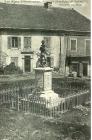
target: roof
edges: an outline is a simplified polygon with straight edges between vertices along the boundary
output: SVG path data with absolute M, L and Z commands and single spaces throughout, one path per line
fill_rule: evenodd
M 47 9 L 42 6 L 25 5 L 15 4 L 10 4 L 0 3 L 0 29 L 6 29 L 4 28 L 15 29 L 35 29 L 52 30 L 59 30 L 83 32 L 89 32 L 90 30 L 90 20 L 85 17 L 73 9 L 68 9 L 52 7 L 51 9 Z

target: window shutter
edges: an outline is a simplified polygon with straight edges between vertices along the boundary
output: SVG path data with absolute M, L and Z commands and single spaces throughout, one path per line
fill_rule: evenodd
M 51 50 L 50 44 L 51 42 L 51 37 L 47 36 L 48 37 L 44 37 L 44 39 L 46 47 L 46 51 L 50 56 Z
M 12 37 L 8 37 L 8 49 L 11 49 L 12 45 Z
M 28 40 L 28 47 L 31 48 L 31 37 L 29 37 Z
M 50 37 L 44 37 L 45 44 L 49 49 L 50 47 Z
M 90 48 L 90 40 L 86 40 L 86 55 L 90 55 L 90 51 L 91 53 Z
M 18 47 L 20 50 L 21 46 L 21 37 L 18 37 Z
M 50 63 L 51 67 L 54 67 L 54 56 L 51 56 L 51 61 L 50 59 L 51 63 L 50 61 L 51 65 Z

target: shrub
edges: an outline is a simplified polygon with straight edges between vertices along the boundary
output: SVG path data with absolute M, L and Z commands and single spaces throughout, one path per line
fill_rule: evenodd
M 21 69 L 17 66 L 16 67 L 14 62 L 13 62 L 11 63 L 4 68 L 4 74 L 19 74 L 23 73 Z
M 2 67 L 0 67 L 0 75 L 4 74 L 4 68 Z

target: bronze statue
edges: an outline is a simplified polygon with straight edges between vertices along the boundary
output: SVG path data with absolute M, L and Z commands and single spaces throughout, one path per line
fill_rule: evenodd
M 42 41 L 41 44 L 42 42 L 40 49 L 40 56 L 37 63 L 38 63 L 37 67 L 46 67 L 47 65 L 47 53 L 48 55 L 46 48 L 45 41 L 43 39 Z

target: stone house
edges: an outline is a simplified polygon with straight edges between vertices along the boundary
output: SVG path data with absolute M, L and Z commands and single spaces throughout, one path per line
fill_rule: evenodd
M 66 75 L 70 74 L 68 73 L 72 71 L 76 71 L 78 76 L 90 76 L 90 20 L 85 17 L 73 9 L 67 9 L 61 8 L 51 7 L 51 3 L 47 3 L 42 6 L 23 5 L 13 4 L 8 4 L 0 3 L 0 64 L 4 66 L 8 65 L 12 62 L 14 62 L 16 66 L 19 66 L 23 71 L 24 72 L 32 72 L 36 66 L 37 59 L 37 52 L 38 52 L 41 45 L 41 41 L 44 39 L 47 46 L 50 54 L 48 57 L 49 63 L 51 67 L 54 67 L 59 68 L 62 74 Z

